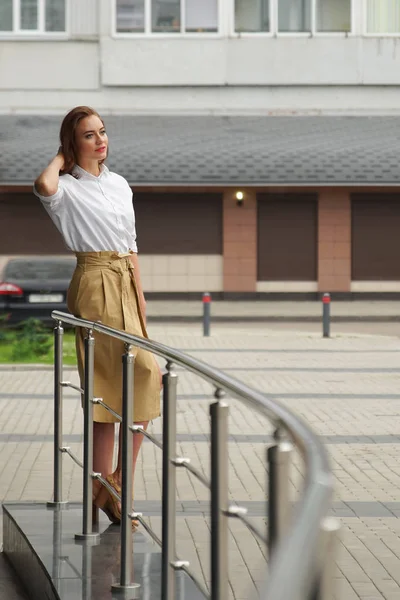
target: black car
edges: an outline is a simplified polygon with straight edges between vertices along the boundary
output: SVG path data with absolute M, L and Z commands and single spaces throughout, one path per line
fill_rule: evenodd
M 51 313 L 55 309 L 67 312 L 66 299 L 66 294 L 76 263 L 76 257 L 20 256 L 18 257 L 0 257 L 0 315 L 6 315 L 6 324 L 15 324 L 32 317 L 40 320 L 45 323 L 52 324 Z

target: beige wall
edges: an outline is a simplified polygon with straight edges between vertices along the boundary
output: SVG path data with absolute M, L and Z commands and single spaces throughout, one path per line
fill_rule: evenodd
M 318 288 L 320 292 L 345 292 L 350 291 L 351 283 L 351 206 L 350 193 L 345 190 L 336 190 L 322 189 L 319 194 L 318 215 Z
M 244 199 L 241 206 L 237 206 L 235 195 L 236 190 L 229 190 L 224 192 L 223 205 L 223 287 L 225 292 L 256 292 L 257 264 L 257 204 L 255 192 L 244 190 Z
M 223 260 L 221 255 L 157 255 L 139 254 L 142 284 L 145 291 L 150 292 L 218 292 L 223 290 L 222 264 Z

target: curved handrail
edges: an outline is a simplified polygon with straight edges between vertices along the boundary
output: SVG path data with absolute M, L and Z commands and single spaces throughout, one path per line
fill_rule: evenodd
M 57 310 L 52 312 L 52 318 L 61 322 L 106 334 L 123 342 L 149 351 L 189 370 L 230 395 L 243 402 L 249 407 L 260 412 L 278 428 L 286 431 L 300 451 L 307 467 L 307 474 L 304 493 L 297 511 L 297 517 L 291 530 L 278 545 L 271 562 L 270 572 L 264 598 L 274 600 L 303 600 L 313 585 L 316 575 L 314 562 L 318 556 L 322 519 L 326 517 L 333 488 L 333 481 L 329 465 L 328 455 L 318 436 L 313 432 L 306 422 L 277 401 L 198 359 L 158 342 L 118 330 L 98 322 L 78 318 Z

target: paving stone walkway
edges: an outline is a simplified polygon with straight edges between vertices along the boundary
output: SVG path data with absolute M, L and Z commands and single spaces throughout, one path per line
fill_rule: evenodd
M 342 600 L 398 600 L 400 593 L 400 342 L 399 337 L 342 333 L 324 340 L 319 333 L 250 325 L 214 325 L 211 338 L 203 338 L 197 324 L 171 325 L 151 324 L 150 333 L 153 338 L 187 352 L 224 370 L 286 405 L 303 417 L 323 439 L 329 452 L 335 480 L 335 496 L 331 510 L 342 522 L 335 574 L 336 598 Z M 2 500 L 49 501 L 52 493 L 52 401 L 53 382 L 51 368 L 0 367 L 0 496 Z M 267 485 L 266 448 L 272 441 L 273 430 L 270 424 L 238 401 L 227 399 L 230 405 L 229 492 L 231 499 L 246 507 L 250 517 L 260 528 L 265 527 L 264 512 Z M 209 582 L 209 492 L 185 471 L 178 470 L 177 548 L 180 557 L 189 560 L 193 569 L 207 586 Z M 179 381 L 177 453 L 187 457 L 209 478 L 209 403 L 213 397 L 213 387 L 195 376 L 178 368 Z M 266 573 L 266 550 L 238 520 L 232 520 L 230 528 L 230 575 L 231 597 L 240 600 L 256 597 Z M 145 442 L 138 465 L 135 484 L 136 508 L 144 512 L 158 534 L 161 528 L 160 509 L 161 453 L 149 442 Z M 72 390 L 66 390 L 64 406 L 64 442 L 79 456 L 82 452 L 82 416 L 79 399 Z M 81 500 L 81 470 L 66 456 L 64 463 L 64 496 L 72 501 Z M 295 502 L 303 483 L 303 469 L 299 457 L 295 454 L 291 474 L 291 494 Z M 151 432 L 161 436 L 161 418 L 151 424 Z M 65 371 L 65 379 L 78 383 L 75 369 Z

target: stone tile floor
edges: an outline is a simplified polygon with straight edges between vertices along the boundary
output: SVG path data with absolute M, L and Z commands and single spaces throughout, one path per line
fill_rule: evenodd
M 150 334 L 154 339 L 183 350 L 227 372 L 285 404 L 304 418 L 323 439 L 329 452 L 335 480 L 335 497 L 331 512 L 340 518 L 342 525 L 335 571 L 336 599 L 393 600 L 400 596 L 400 381 L 400 340 L 382 325 L 382 336 L 374 325 L 373 336 L 367 327 L 354 333 L 351 325 L 341 327 L 331 339 L 324 339 L 314 327 L 238 324 L 215 324 L 210 338 L 203 338 L 197 324 L 150 325 Z M 0 497 L 4 500 L 49 500 L 52 493 L 52 370 L 47 368 L 0 367 Z M 264 527 L 263 509 L 267 482 L 265 455 L 273 430 L 269 423 L 236 400 L 228 400 L 230 406 L 229 477 L 229 497 L 248 508 L 250 517 L 260 527 Z M 185 471 L 178 471 L 177 547 L 179 556 L 189 560 L 194 571 L 207 585 L 209 581 L 209 525 L 207 511 L 208 492 Z M 178 453 L 191 458 L 193 464 L 209 476 L 208 413 L 213 391 L 211 385 L 178 368 Z M 266 550 L 239 521 L 233 520 L 230 527 L 230 597 L 240 600 L 248 599 L 261 588 L 266 570 Z M 161 453 L 147 441 L 139 459 L 135 483 L 135 499 L 156 531 L 160 534 Z M 82 416 L 79 399 L 72 390 L 66 390 L 64 406 L 64 440 L 77 455 L 81 453 Z M 81 500 L 81 471 L 67 456 L 64 461 L 64 494 L 71 501 Z M 303 470 L 300 458 L 295 454 L 291 474 L 292 499 L 298 497 L 303 481 Z M 161 418 L 151 424 L 152 433 L 161 434 Z M 75 371 L 69 370 L 64 377 L 78 383 Z

